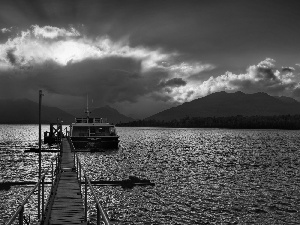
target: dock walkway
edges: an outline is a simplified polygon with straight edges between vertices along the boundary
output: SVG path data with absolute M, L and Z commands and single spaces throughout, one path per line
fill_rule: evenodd
M 77 179 L 77 174 L 75 170 L 74 159 L 74 155 L 71 151 L 70 146 L 66 138 L 62 138 L 62 147 L 61 172 L 59 180 L 49 216 L 48 222 L 47 224 L 55 225 L 59 225 L 61 224 L 65 225 L 70 224 L 86 224 L 84 221 L 84 210 L 82 198 L 80 185 Z

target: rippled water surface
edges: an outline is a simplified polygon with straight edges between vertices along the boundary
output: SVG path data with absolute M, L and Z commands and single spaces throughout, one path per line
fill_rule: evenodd
M 37 181 L 38 173 L 38 154 L 34 153 L 25 153 L 24 151 L 29 149 L 38 147 L 38 125 L 0 125 L 0 182 L 23 181 Z M 33 187 L 34 186 L 11 186 L 9 190 L 0 185 L 0 225 L 7 221 Z M 25 213 L 27 220 L 30 216 L 31 221 L 37 218 L 36 208 L 37 196 L 33 195 L 29 200 L 29 202 L 25 208 Z M 55 155 L 55 153 L 42 153 L 42 168 L 43 170 L 49 167 L 51 161 Z M 42 133 L 50 128 L 48 125 L 42 125 Z M 49 188 L 45 187 L 45 193 L 49 193 Z M 50 181 L 49 176 L 46 181 Z
M 119 180 L 126 179 L 131 175 L 149 179 L 157 185 L 153 186 L 137 186 L 131 189 L 124 189 L 116 186 L 96 187 L 99 199 L 113 221 L 120 224 L 270 224 L 300 224 L 300 131 L 264 130 L 180 129 L 146 128 L 118 128 L 122 146 L 121 150 L 108 153 L 97 153 L 81 152 L 80 156 L 85 168 L 93 179 Z M 20 147 L 15 147 L 13 143 L 17 142 L 18 146 L 24 146 L 23 138 L 32 143 L 38 141 L 34 133 L 31 139 L 22 133 L 29 128 L 14 126 L 9 127 L 23 137 L 16 140 L 8 135 L 2 135 L 2 143 L 9 142 L 8 146 L 1 145 L 1 179 L 24 179 L 32 176 L 37 168 L 28 169 L 25 165 L 36 163 L 36 155 L 24 155 Z M 15 196 L 15 191 L 10 191 L 1 190 L 0 205 L 13 207 L 18 200 Z M 19 171 L 11 178 L 5 175 L 7 170 L 11 172 L 15 170 Z M 45 163 L 53 156 L 44 154 Z M 91 209 L 89 213 L 92 222 L 95 212 Z M 10 196 L 9 204 L 2 196 Z M 9 164 L 5 159 L 8 154 L 10 158 Z M 0 127 L 1 133 L 8 131 Z M 19 193 L 27 191 L 20 188 Z M 12 163 L 16 161 L 21 164 Z

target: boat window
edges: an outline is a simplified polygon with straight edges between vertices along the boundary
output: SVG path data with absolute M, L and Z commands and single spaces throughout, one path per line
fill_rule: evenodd
M 87 127 L 78 127 L 74 126 L 72 132 L 72 136 L 89 136 L 89 131 Z
M 113 135 L 111 136 L 116 135 L 116 131 L 115 127 L 109 127 L 109 131 L 110 135 Z
M 108 127 L 96 127 L 95 130 L 96 134 L 94 135 L 99 136 L 108 136 L 109 134 L 109 132 Z

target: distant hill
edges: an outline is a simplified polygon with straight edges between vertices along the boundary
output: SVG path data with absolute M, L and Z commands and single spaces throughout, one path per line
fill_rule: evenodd
M 105 118 L 107 118 L 108 122 L 111 123 L 115 124 L 120 123 L 125 123 L 130 122 L 135 120 L 120 113 L 115 109 L 109 106 L 104 106 L 106 107 L 102 107 L 91 110 L 91 112 L 90 117 Z M 87 115 L 83 113 L 78 116 L 84 117 Z
M 298 101 L 294 99 L 289 97 L 282 96 L 278 97 L 280 96 L 273 96 L 283 102 L 290 103 L 298 103 Z
M 39 120 L 39 104 L 34 102 L 27 99 L 21 99 L 11 100 L 5 99 L 7 100 L 0 100 L 0 124 L 38 124 Z M 71 115 L 57 108 L 53 107 L 49 107 L 42 104 L 42 123 L 45 124 L 53 123 L 57 122 L 57 118 L 62 119 L 64 124 L 69 124 L 74 121 L 74 116 Z
M 156 114 L 150 117 L 146 118 L 146 120 L 169 121 L 176 119 L 180 119 L 188 116 L 191 117 L 224 117 L 240 115 L 247 116 L 253 116 L 258 115 L 262 116 L 283 115 L 291 115 L 300 114 L 300 103 L 291 98 L 285 97 L 274 97 L 264 93 L 246 94 L 241 92 L 231 93 L 227 93 L 223 91 L 211 94 L 202 98 L 197 99 L 169 109 Z

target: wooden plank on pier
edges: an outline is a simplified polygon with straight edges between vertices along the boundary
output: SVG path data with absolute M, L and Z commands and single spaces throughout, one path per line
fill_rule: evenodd
M 83 204 L 80 187 L 79 183 L 77 179 L 77 175 L 74 169 L 75 168 L 74 161 L 74 156 L 68 143 L 66 139 L 62 139 L 63 149 L 61 165 L 62 170 L 57 188 L 54 199 L 48 224 L 55 225 L 70 224 L 84 224 L 84 211 Z

